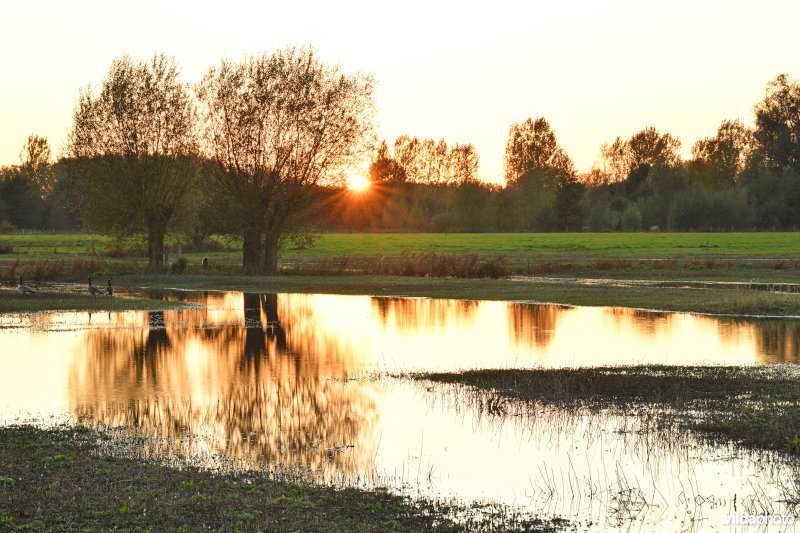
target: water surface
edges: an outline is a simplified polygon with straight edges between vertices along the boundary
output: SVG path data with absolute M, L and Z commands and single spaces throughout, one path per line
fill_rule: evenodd
M 89 313 L 48 313 L 0 317 L 0 410 L 3 422 L 68 418 L 144 436 L 148 455 L 186 454 L 204 465 L 226 456 L 247 468 L 286 468 L 312 480 L 363 486 L 387 485 L 398 491 L 426 496 L 503 502 L 531 512 L 561 515 L 593 528 L 697 529 L 722 528 L 722 517 L 733 510 L 776 511 L 796 483 L 796 466 L 777 457 L 710 445 L 675 429 L 655 427 L 648 413 L 568 411 L 543 406 L 532 415 L 518 406 L 460 388 L 386 377 L 386 373 L 494 368 L 586 366 L 632 364 L 717 364 L 796 363 L 800 354 L 800 323 L 792 320 L 739 320 L 686 314 L 496 302 L 355 296 L 164 291 L 158 296 L 202 303 L 207 308 L 152 312 Z

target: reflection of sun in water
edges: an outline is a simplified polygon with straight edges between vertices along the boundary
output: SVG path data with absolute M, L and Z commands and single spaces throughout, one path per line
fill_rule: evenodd
M 370 184 L 370 182 L 366 177 L 362 176 L 352 176 L 348 178 L 347 186 L 350 190 L 357 191 L 362 191 L 368 188 Z

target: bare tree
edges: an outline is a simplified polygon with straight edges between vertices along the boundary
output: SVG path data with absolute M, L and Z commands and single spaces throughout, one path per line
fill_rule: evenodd
M 224 194 L 233 207 L 231 213 L 243 238 L 243 266 L 277 272 L 278 246 L 281 236 L 290 231 L 296 218 L 315 197 L 314 189 L 317 185 L 343 182 L 346 171 L 366 155 L 373 143 L 374 83 L 371 75 L 345 75 L 338 66 L 325 65 L 312 49 L 287 48 L 240 61 L 225 61 L 209 70 L 196 88 L 203 107 L 205 152 L 216 164 L 211 180 L 219 193 Z
M 161 54 L 144 63 L 126 56 L 114 60 L 98 94 L 88 87 L 81 92 L 74 114 L 73 126 L 68 141 L 66 167 L 73 204 L 83 223 L 92 229 L 103 232 L 118 231 L 126 232 L 143 230 L 147 233 L 149 262 L 151 266 L 162 265 L 164 237 L 170 223 L 183 207 L 195 176 L 197 157 L 195 126 L 195 109 L 189 87 L 181 82 L 176 61 Z

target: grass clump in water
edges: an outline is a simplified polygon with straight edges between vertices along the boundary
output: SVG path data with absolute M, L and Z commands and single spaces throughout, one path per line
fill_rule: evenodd
M 477 370 L 455 373 L 428 373 L 410 375 L 413 379 L 466 385 L 484 392 L 488 390 L 500 398 L 528 402 L 533 409 L 538 404 L 554 404 L 567 407 L 614 408 L 635 413 L 644 406 L 662 408 L 661 416 L 668 422 L 677 422 L 686 428 L 700 432 L 717 439 L 737 442 L 747 447 L 800 453 L 800 370 L 788 365 L 770 365 L 729 367 L 715 366 L 649 366 L 602 367 L 569 369 L 518 369 Z

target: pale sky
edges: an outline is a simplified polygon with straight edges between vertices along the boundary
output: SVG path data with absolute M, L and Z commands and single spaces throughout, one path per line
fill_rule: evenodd
M 475 145 L 480 155 L 480 177 L 492 181 L 500 180 L 504 148 L 510 123 L 544 115 L 581 172 L 591 168 L 601 144 L 652 125 L 681 139 L 686 156 L 695 140 L 712 135 L 723 118 L 739 118 L 751 126 L 753 105 L 763 97 L 766 83 L 781 72 L 800 78 L 799 1 L 621 1 L 481 2 L 409 1 L 391 3 L 341 0 L 336 2 L 210 2 L 0 1 L 0 165 L 18 163 L 18 153 L 30 132 L 47 137 L 57 153 L 65 141 L 79 89 L 89 83 L 99 86 L 113 59 L 125 53 L 144 60 L 157 50 L 178 58 L 186 81 L 194 82 L 223 57 L 235 59 L 292 44 L 314 46 L 325 60 L 340 63 L 346 71 L 367 71 L 376 75 L 379 133 L 391 144 L 401 133 Z

